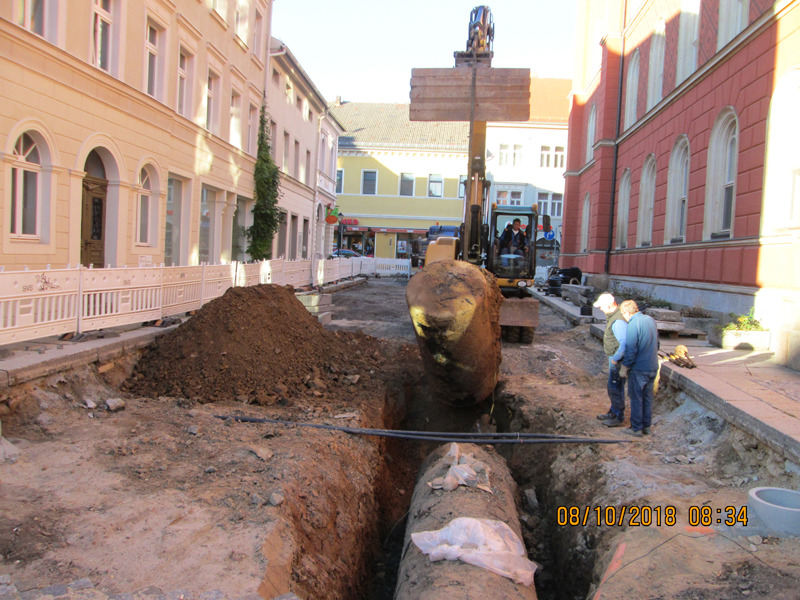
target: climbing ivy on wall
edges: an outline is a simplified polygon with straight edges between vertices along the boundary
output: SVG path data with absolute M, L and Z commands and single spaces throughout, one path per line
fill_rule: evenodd
M 280 197 L 280 181 L 279 170 L 272 157 L 267 120 L 266 101 L 263 99 L 260 114 L 256 162 L 254 171 L 255 193 L 255 201 L 253 209 L 253 224 L 247 229 L 248 245 L 247 252 L 253 260 L 263 260 L 272 258 L 273 238 L 279 227 L 279 218 L 278 201 Z

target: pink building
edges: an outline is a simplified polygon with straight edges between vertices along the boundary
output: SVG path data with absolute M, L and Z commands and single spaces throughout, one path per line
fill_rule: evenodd
M 779 360 L 794 368 L 800 367 L 800 147 L 800 1 L 739 0 L 581 0 L 578 61 L 570 118 L 561 267 L 577 266 L 590 275 L 608 274 L 616 287 L 640 289 L 680 307 L 702 306 L 713 312 L 747 314 L 751 308 L 772 333 L 771 347 Z

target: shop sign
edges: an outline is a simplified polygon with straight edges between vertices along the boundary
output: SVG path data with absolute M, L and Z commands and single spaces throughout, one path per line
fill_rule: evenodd
M 329 224 L 337 224 L 339 217 L 339 207 L 326 207 L 326 213 L 325 222 Z
M 345 225 L 358 225 L 359 223 L 358 219 L 354 218 L 345 218 L 340 221 Z

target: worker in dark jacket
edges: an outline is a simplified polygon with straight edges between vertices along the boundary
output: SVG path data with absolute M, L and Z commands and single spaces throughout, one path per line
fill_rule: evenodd
M 628 323 L 626 335 L 625 355 L 622 362 L 624 369 L 628 371 L 628 390 L 630 401 L 630 415 L 631 427 L 623 432 L 638 437 L 650 434 L 652 411 L 653 384 L 659 369 L 658 355 L 659 341 L 657 326 L 653 318 L 640 312 L 635 301 L 626 299 L 620 306 L 621 315 Z
M 608 412 L 596 417 L 609 427 L 619 427 L 624 424 L 625 402 L 625 377 L 620 376 L 620 370 L 622 366 L 622 359 L 625 354 L 627 323 L 624 319 L 613 295 L 607 292 L 601 294 L 593 305 L 603 311 L 607 318 L 603 341 L 604 352 L 609 357 L 609 374 L 607 384 L 607 390 L 611 405 Z

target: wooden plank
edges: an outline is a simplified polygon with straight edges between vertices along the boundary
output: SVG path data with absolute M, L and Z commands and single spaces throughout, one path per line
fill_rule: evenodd
M 469 121 L 471 113 L 472 83 L 473 68 L 453 68 L 449 69 L 412 69 L 410 121 Z M 526 69 L 497 69 L 481 67 L 476 70 L 475 103 L 474 117 L 476 121 L 527 121 L 530 117 L 530 71 Z

